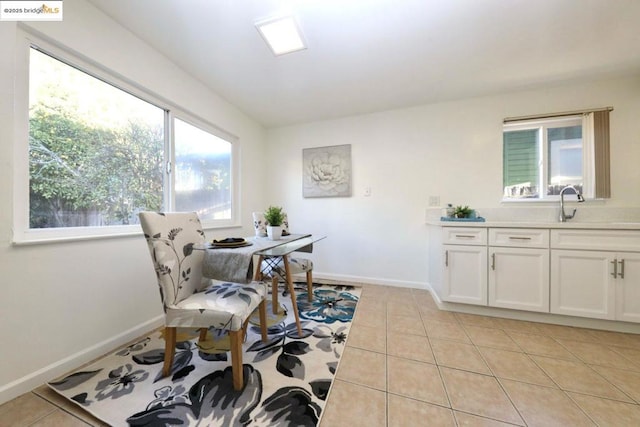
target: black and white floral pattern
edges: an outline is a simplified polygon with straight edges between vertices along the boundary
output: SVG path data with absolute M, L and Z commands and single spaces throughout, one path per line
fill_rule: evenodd
M 303 332 L 299 337 L 292 315 L 268 328 L 268 341 L 262 342 L 258 326 L 250 326 L 243 348 L 245 387 L 240 391 L 233 391 L 231 368 L 227 360 L 226 335 L 216 330 L 209 330 L 210 339 L 199 345 L 197 341 L 198 330 L 180 330 L 172 376 L 163 378 L 159 375 L 164 357 L 164 342 L 160 331 L 115 352 L 91 366 L 49 384 L 49 386 L 111 425 L 170 425 L 253 426 L 315 426 L 318 421 L 348 335 L 353 313 L 360 292 L 357 288 L 316 285 L 314 289 L 314 300 L 322 301 L 322 307 L 331 306 L 332 322 L 318 315 L 319 304 L 308 306 L 300 303 Z M 292 314 L 290 298 L 282 298 L 286 311 Z M 299 290 L 299 300 L 307 298 Z M 299 283 L 301 289 L 306 289 L 305 283 Z
M 205 240 L 200 220 L 195 212 L 177 212 L 171 213 L 141 212 L 139 216 L 152 259 L 165 312 L 165 325 L 175 327 L 209 327 L 222 328 L 235 331 L 240 330 L 244 321 L 258 306 L 267 292 L 264 284 L 256 282 L 246 284 L 232 283 L 222 283 L 203 277 L 202 270 L 203 251 L 193 249 L 199 245 L 203 245 Z

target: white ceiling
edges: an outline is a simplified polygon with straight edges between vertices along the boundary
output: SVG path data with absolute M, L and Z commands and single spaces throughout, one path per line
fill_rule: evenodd
M 584 80 L 640 73 L 640 0 L 136 0 L 88 0 L 96 6 L 251 117 L 268 127 L 325 119 L 549 85 L 572 80 Z M 288 13 L 295 14 L 308 45 L 307 50 L 275 58 L 253 25 L 256 21 Z

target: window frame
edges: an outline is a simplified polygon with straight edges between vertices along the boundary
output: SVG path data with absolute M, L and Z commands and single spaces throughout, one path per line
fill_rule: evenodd
M 539 179 L 539 193 L 538 197 L 525 198 L 509 197 L 505 197 L 504 184 L 504 172 L 503 172 L 502 195 L 502 202 L 515 203 L 527 203 L 556 202 L 560 199 L 560 195 L 547 195 L 547 187 L 549 184 L 549 154 L 548 129 L 553 128 L 580 125 L 583 129 L 582 147 L 583 155 L 582 169 L 583 189 L 583 194 L 592 194 L 592 189 L 589 180 L 585 178 L 587 175 L 585 159 L 585 151 L 592 149 L 585 143 L 584 132 L 584 124 L 582 114 L 576 114 L 556 117 L 544 117 L 511 121 L 503 124 L 503 134 L 512 131 L 531 130 L 538 129 L 538 134 L 537 149 L 539 157 L 538 165 Z M 503 171 L 504 169 L 504 151 L 505 147 L 503 141 Z
M 175 205 L 174 198 L 175 175 L 171 169 L 175 163 L 173 144 L 174 139 L 173 124 L 174 118 L 178 118 L 231 143 L 231 218 L 222 220 L 203 220 L 202 224 L 204 229 L 238 227 L 240 214 L 239 210 L 239 165 L 240 147 L 239 138 L 184 108 L 179 107 L 149 90 L 94 62 L 87 58 L 83 58 L 58 44 L 19 27 L 16 43 L 15 89 L 14 100 L 13 183 L 13 223 L 12 244 L 22 245 L 81 240 L 87 240 L 136 235 L 140 233 L 140 224 L 101 226 L 45 228 L 29 228 L 29 92 L 30 50 L 34 48 L 58 60 L 114 87 L 130 94 L 163 110 L 165 115 L 165 126 L 163 186 L 163 202 L 165 211 L 172 211 Z
M 175 141 L 174 129 L 173 124 L 175 118 L 196 127 L 230 143 L 231 145 L 231 163 L 230 168 L 231 192 L 230 196 L 231 200 L 231 219 L 209 220 L 201 219 L 204 228 L 209 228 L 237 226 L 237 214 L 238 210 L 236 206 L 239 199 L 239 187 L 236 183 L 238 174 L 235 172 L 239 170 L 239 138 L 197 117 L 182 110 L 176 108 L 169 112 L 170 122 L 170 137 L 171 141 Z M 173 195 L 175 187 L 175 173 L 170 173 L 170 185 L 167 185 L 165 191 L 169 191 L 169 196 L 166 200 L 170 202 L 169 208 L 170 212 L 175 210 L 175 198 Z M 172 172 L 176 165 L 174 145 L 170 143 L 170 163 Z

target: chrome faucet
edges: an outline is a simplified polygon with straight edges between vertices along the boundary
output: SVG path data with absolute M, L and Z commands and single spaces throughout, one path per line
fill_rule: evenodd
M 564 210 L 564 192 L 570 189 L 576 194 L 578 202 L 584 202 L 585 200 L 581 194 L 577 191 L 575 187 L 569 185 L 565 187 L 560 191 L 560 216 L 559 218 L 560 222 L 565 222 L 569 219 L 571 219 L 575 216 L 577 209 L 574 208 L 572 214 L 566 214 Z

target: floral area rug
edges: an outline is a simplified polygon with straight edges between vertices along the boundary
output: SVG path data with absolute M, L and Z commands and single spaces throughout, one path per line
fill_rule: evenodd
M 262 343 L 257 319 L 252 319 L 243 348 L 244 388 L 236 393 L 233 389 L 228 335 L 211 329 L 206 340 L 198 343 L 198 330 L 179 330 L 174 366 L 170 377 L 160 378 L 164 355 L 162 332 L 158 331 L 83 368 L 49 384 L 52 389 L 112 426 L 141 425 L 157 426 L 174 425 L 225 426 L 315 426 L 318 422 L 349 331 L 361 289 L 350 286 L 314 284 L 314 297 L 312 303 L 308 303 L 305 283 L 296 283 L 296 293 L 303 332 L 302 337 L 298 336 L 289 296 L 279 296 L 284 313 L 274 316 L 269 306 L 268 340 Z

